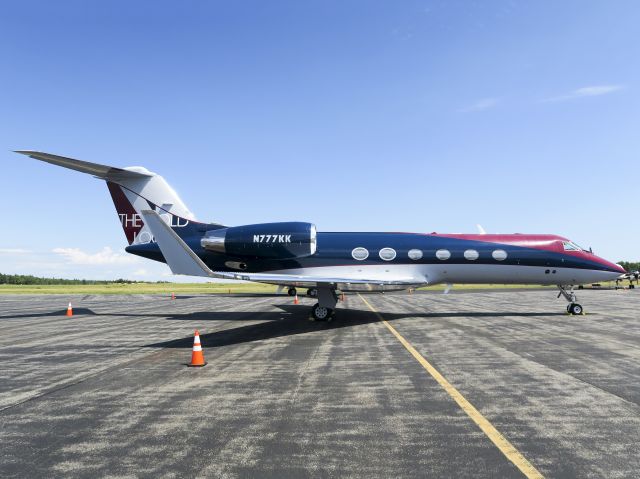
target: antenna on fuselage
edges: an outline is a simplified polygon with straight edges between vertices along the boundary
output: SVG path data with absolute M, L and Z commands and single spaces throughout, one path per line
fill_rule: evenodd
M 485 235 L 487 234 L 483 227 L 479 224 L 476 224 L 477 228 L 480 235 Z

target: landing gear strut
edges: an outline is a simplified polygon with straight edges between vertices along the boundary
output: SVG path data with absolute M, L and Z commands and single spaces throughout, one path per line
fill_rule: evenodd
M 334 310 L 337 303 L 337 296 L 335 290 L 328 287 L 319 287 L 316 289 L 319 302 L 314 305 L 311 311 L 313 319 L 317 321 L 330 321 L 334 313 Z
M 559 291 L 558 298 L 562 295 L 569 303 L 567 306 L 567 312 L 572 315 L 581 315 L 585 313 L 582 306 L 575 301 L 577 301 L 575 293 L 574 294 L 572 285 L 568 292 L 565 287 L 561 285 L 558 285 Z

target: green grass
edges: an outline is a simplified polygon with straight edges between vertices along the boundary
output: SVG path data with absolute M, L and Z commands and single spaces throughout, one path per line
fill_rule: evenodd
M 165 294 L 170 295 L 172 292 L 176 294 L 262 293 L 275 293 L 277 286 L 255 283 L 135 283 L 133 284 L 74 285 L 0 285 L 0 294 L 121 294 Z M 539 288 L 541 286 L 531 285 L 470 284 L 455 284 L 452 290 L 485 289 Z M 443 290 L 447 287 L 443 284 L 420 288 L 420 290 Z M 306 288 L 299 288 L 299 294 L 306 294 Z

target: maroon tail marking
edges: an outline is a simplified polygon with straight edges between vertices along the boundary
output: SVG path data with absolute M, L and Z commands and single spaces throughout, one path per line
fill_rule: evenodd
M 132 244 L 136 236 L 143 227 L 143 222 L 122 190 L 122 188 L 117 184 L 107 181 L 107 185 L 126 236 L 127 240 L 130 245 Z

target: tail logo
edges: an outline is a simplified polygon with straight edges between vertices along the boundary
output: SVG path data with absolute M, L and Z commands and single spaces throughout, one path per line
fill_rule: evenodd
M 110 192 L 122 226 L 129 244 L 134 244 L 149 243 L 154 241 L 153 236 L 145 225 L 143 220 L 138 213 L 141 209 L 148 209 L 151 204 L 152 209 L 159 213 L 161 217 L 167 224 L 173 228 L 181 228 L 185 227 L 189 224 L 189 220 L 172 214 L 165 210 L 152 204 L 142 197 L 130 191 L 125 192 L 119 185 L 111 182 L 107 182 L 108 187 Z M 132 195 L 130 200 L 127 194 Z

